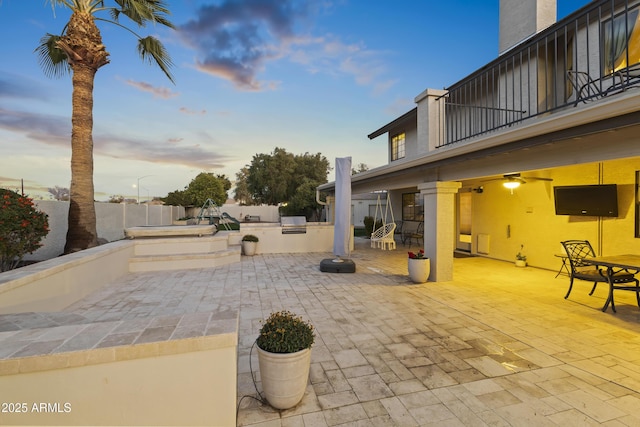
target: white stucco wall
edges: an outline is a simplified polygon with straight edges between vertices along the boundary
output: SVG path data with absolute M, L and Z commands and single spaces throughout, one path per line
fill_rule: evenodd
M 27 413 L 4 413 L 2 424 L 15 425 L 123 425 L 169 425 L 196 426 L 211 425 L 232 427 L 236 425 L 237 343 L 213 349 L 130 359 L 106 363 L 88 364 L 84 366 L 10 375 L 0 375 L 0 390 L 11 390 L 11 401 L 27 403 Z M 61 411 L 41 412 L 32 410 L 33 404 L 40 402 L 58 404 Z M 119 351 L 141 352 L 134 346 L 120 347 Z
M 124 238 L 124 228 L 147 225 L 170 225 L 174 219 L 184 216 L 184 208 L 173 206 L 102 203 L 95 203 L 97 229 L 98 237 L 111 242 Z M 58 256 L 63 253 L 68 226 L 67 221 L 69 206 L 68 202 L 45 200 L 33 200 L 39 210 L 47 213 L 50 231 L 42 242 L 43 246 L 32 254 L 27 254 L 23 259 L 39 261 L 50 259 Z
M 557 168 L 547 171 L 546 176 L 553 178 L 552 182 L 530 181 L 511 192 L 503 187 L 501 181 L 477 182 L 485 188 L 481 194 L 473 193 L 472 206 L 472 251 L 476 250 L 478 234 L 488 234 L 490 238 L 490 257 L 512 262 L 523 244 L 529 265 L 558 270 L 560 260 L 553 255 L 560 252 L 560 241 L 572 239 L 588 239 L 597 252 L 600 247 L 603 255 L 613 255 L 627 253 L 640 253 L 640 239 L 635 237 L 635 174 L 640 168 L 640 160 L 635 159 L 620 160 Z M 617 184 L 619 213 L 618 218 L 579 217 L 575 216 L 555 215 L 553 186 L 599 184 Z

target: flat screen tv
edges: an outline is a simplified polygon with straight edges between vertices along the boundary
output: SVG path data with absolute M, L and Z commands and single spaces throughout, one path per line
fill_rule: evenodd
M 618 217 L 617 184 L 606 184 L 604 185 L 554 186 L 555 205 L 556 215 L 598 216 L 611 217 Z

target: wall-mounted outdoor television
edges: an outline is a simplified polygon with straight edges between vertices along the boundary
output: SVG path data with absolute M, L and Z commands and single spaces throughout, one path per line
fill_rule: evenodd
M 618 217 L 617 184 L 606 184 L 604 185 L 557 186 L 554 187 L 555 205 L 556 215 L 602 216 L 607 217 Z

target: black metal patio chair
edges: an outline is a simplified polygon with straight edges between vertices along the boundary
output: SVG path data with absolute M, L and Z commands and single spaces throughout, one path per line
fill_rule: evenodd
M 606 270 L 583 262 L 584 258 L 595 257 L 595 253 L 589 241 L 587 240 L 569 240 L 561 242 L 566 251 L 570 265 L 570 282 L 568 291 L 564 298 L 567 299 L 571 292 L 574 280 L 575 279 L 593 282 L 593 287 L 588 295 L 593 295 L 598 283 L 608 283 L 609 279 Z M 613 274 L 612 281 L 614 284 L 635 282 L 638 287 L 638 281 L 632 273 L 622 270 Z

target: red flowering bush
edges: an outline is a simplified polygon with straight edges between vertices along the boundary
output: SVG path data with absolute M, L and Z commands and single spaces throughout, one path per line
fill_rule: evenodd
M 42 246 L 40 242 L 48 234 L 48 215 L 35 209 L 32 199 L 22 196 L 16 192 L 0 188 L 0 271 L 5 271 L 15 268 L 23 258 L 25 254 L 33 252 Z
M 425 250 L 420 249 L 419 252 L 415 253 L 416 252 L 408 252 L 408 254 L 409 258 L 414 259 L 421 259 L 425 258 L 424 251 Z

